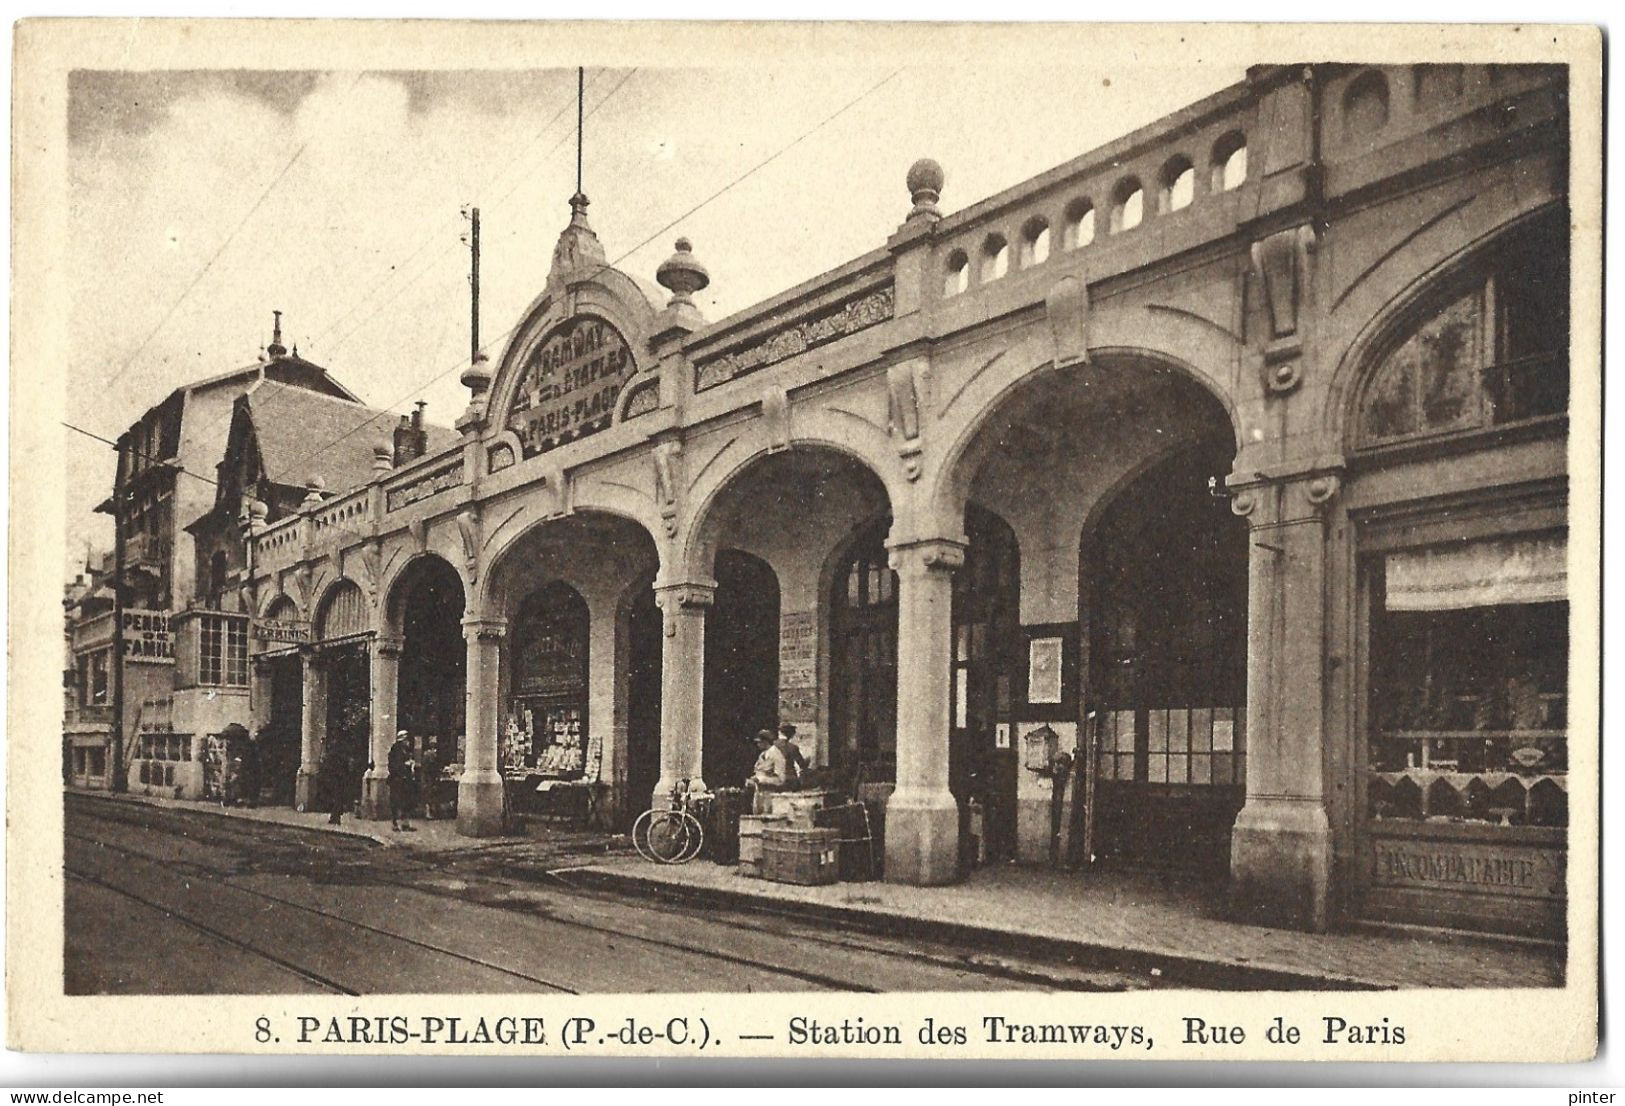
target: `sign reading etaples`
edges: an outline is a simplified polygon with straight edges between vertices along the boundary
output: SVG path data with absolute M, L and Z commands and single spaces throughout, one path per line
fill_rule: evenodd
M 527 458 L 606 428 L 611 423 L 617 396 L 635 368 L 629 349 L 621 335 L 601 319 L 580 316 L 556 327 L 529 355 L 524 364 L 506 426 L 517 434 Z

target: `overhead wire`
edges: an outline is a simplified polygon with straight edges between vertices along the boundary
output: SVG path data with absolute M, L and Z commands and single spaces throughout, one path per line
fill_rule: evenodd
M 588 279 L 617 265 L 658 238 L 797 146 L 889 83 L 905 70 L 899 67 L 808 129 L 794 139 L 652 233 L 637 244 L 588 274 Z M 423 382 L 372 417 L 362 421 L 336 438 L 313 450 L 301 460 L 317 455 L 385 416 L 394 408 L 418 395 L 450 374 L 470 363 L 471 357 L 463 357 Z M 514 334 L 523 325 L 521 321 L 500 334 L 491 344 L 498 345 Z
M 320 131 L 316 131 L 303 141 L 229 233 L 156 325 L 136 348 L 102 385 L 104 391 L 112 386 L 135 362 L 140 355 L 175 314 L 190 294 L 206 276 L 248 222 L 299 161 L 315 140 Z M 341 100 L 353 92 L 368 71 L 361 70 L 342 95 Z

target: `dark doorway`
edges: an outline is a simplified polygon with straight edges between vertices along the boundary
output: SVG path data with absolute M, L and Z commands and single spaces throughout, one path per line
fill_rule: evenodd
M 295 653 L 260 662 L 269 666 L 270 704 L 268 720 L 260 738 L 260 775 L 268 794 L 262 795 L 262 801 L 277 805 L 293 806 L 298 770 L 300 765 L 303 694 L 303 675 L 300 659 Z
M 865 783 L 895 781 L 897 687 L 898 587 L 884 544 L 892 520 L 883 517 L 863 528 L 835 572 L 831 602 L 831 757 L 844 774 L 857 773 Z
M 1010 720 L 1012 684 L 1022 662 L 1019 605 L 1020 571 L 1016 535 L 1005 521 L 991 512 L 971 504 L 966 510 L 966 531 L 969 542 L 963 566 L 955 573 L 953 584 L 953 639 L 950 730 L 950 787 L 959 802 L 965 863 L 1007 861 L 1016 853 L 1016 751 L 996 748 L 996 723 Z M 974 840 L 972 806 L 979 812 L 981 842 Z
M 662 670 L 662 613 L 657 606 L 651 579 L 636 589 L 628 612 L 627 625 L 628 640 L 627 667 L 628 677 L 626 798 L 620 813 L 624 830 L 642 811 L 650 808 L 660 771 L 661 688 Z
M 403 633 L 397 704 L 397 728 L 408 730 L 426 763 L 440 768 L 461 761 L 460 740 L 464 732 L 466 650 L 461 623 L 464 609 L 463 585 L 454 568 L 436 556 L 417 560 L 398 594 L 398 621 Z
M 1227 498 L 1211 494 L 1208 480 L 1228 473 L 1234 453 L 1227 437 L 1214 437 L 1161 461 L 1116 495 L 1084 542 L 1082 596 L 1089 597 L 1090 664 L 1087 704 L 1100 718 L 1095 849 L 1099 857 L 1222 875 L 1228 870 L 1230 829 L 1245 797 L 1245 745 L 1247 524 L 1231 512 Z
M 706 622 L 702 775 L 711 787 L 739 787 L 751 772 L 758 753 L 748 737 L 760 729 L 776 727 L 778 708 L 778 650 L 780 603 L 778 579 L 766 561 L 736 550 L 722 550 L 715 559 L 716 594 Z
M 370 729 L 370 662 L 368 642 L 356 641 L 324 648 L 320 660 L 326 669 L 326 729 L 323 756 L 330 750 L 336 750 L 343 763 L 342 782 L 337 794 L 329 798 L 329 810 L 333 804 L 345 811 L 351 810 L 360 799 L 363 775 L 369 761 Z

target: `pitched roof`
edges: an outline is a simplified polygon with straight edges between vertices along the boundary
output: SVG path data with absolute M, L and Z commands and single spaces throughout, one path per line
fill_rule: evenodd
M 263 469 L 273 483 L 302 488 L 312 476 L 320 476 L 329 494 L 342 492 L 366 483 L 371 477 L 374 444 L 389 440 L 399 417 L 394 413 L 326 395 L 300 387 L 263 379 L 247 392 L 245 401 L 251 413 Z M 429 455 L 452 446 L 460 438 L 455 430 L 426 423 Z

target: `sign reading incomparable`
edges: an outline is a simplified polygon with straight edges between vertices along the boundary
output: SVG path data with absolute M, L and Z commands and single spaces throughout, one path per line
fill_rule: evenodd
M 584 316 L 563 322 L 532 350 L 523 365 L 506 426 L 519 437 L 526 459 L 566 443 L 602 430 L 611 424 L 617 396 L 636 368 L 624 338 L 603 320 Z

